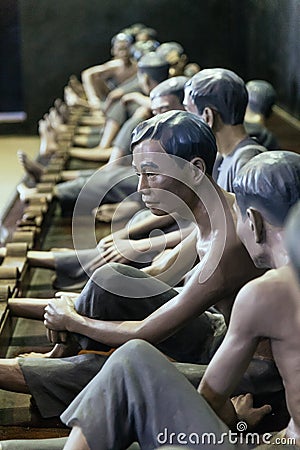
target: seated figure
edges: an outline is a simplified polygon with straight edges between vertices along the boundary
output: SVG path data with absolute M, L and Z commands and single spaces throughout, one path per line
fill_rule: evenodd
M 135 61 L 131 59 L 131 47 L 133 40 L 130 35 L 123 33 L 119 33 L 111 39 L 111 53 L 113 57 L 112 60 L 100 65 L 94 66 L 84 70 L 81 74 L 83 85 L 89 104 L 94 107 L 101 109 L 108 94 L 116 88 L 121 89 L 126 88 L 129 81 L 136 77 L 137 70 L 137 66 Z
M 200 116 L 211 127 L 216 138 L 218 149 L 218 155 L 214 166 L 213 175 L 214 179 L 221 187 L 229 192 L 233 191 L 233 182 L 240 169 L 254 156 L 265 150 L 262 146 L 258 145 L 256 141 L 248 136 L 243 124 L 244 116 L 248 100 L 247 90 L 244 81 L 236 74 L 229 70 L 221 68 L 203 69 L 191 78 L 186 84 L 184 104 L 187 110 Z
M 154 344 L 169 357 L 181 362 L 207 364 L 223 339 L 236 293 L 244 284 L 260 275 L 262 270 L 256 269 L 246 249 L 238 238 L 235 229 L 234 196 L 221 189 L 210 177 L 217 151 L 215 139 L 211 130 L 199 117 L 184 111 L 171 111 L 154 117 L 140 124 L 133 133 L 132 144 L 134 167 L 139 176 L 139 190 L 147 207 L 157 216 L 169 214 L 194 221 L 196 228 L 187 238 L 170 252 L 168 269 L 165 274 L 165 279 L 173 278 L 173 282 L 169 284 L 138 269 L 120 264 L 112 263 L 96 270 L 79 296 L 75 299 L 67 296 L 39 303 L 39 307 L 46 306 L 44 322 L 53 341 L 57 341 L 57 332 L 67 332 L 67 340 L 55 347 L 51 354 L 57 358 L 20 358 L 16 360 L 5 359 L 0 361 L 0 388 L 8 390 L 31 393 L 40 412 L 45 418 L 58 415 L 98 372 L 113 349 L 135 338 L 141 338 Z M 278 374 L 272 360 L 267 359 L 262 348 L 251 362 L 242 387 L 255 394 L 266 389 L 268 385 L 262 382 L 262 373 L 267 372 L 269 382 L 271 374 L 275 381 L 271 384 L 274 390 L 282 388 Z M 191 268 L 183 287 L 179 292 L 172 288 Z M 213 306 L 218 310 L 206 311 Z M 79 347 L 84 353 L 77 355 Z M 68 355 L 76 353 L 74 357 L 62 357 Z M 200 262 L 194 266 L 197 256 Z
M 300 198 L 300 156 L 294 153 L 278 151 L 258 155 L 245 165 L 234 183 L 236 195 L 237 229 L 240 237 L 257 265 L 273 269 L 261 277 L 247 283 L 238 293 L 232 312 L 227 334 L 206 371 L 197 393 L 168 360 L 147 343 L 138 340 L 130 342 L 114 353 L 103 369 L 72 403 L 62 416 L 62 420 L 73 428 L 64 450 L 124 449 L 137 439 L 142 449 L 159 447 L 164 444 L 178 445 L 207 450 L 212 448 L 237 449 L 258 448 L 262 450 L 276 446 L 292 450 L 300 448 L 299 380 L 300 294 L 300 285 L 289 263 L 289 256 L 284 243 L 284 223 L 290 209 Z M 245 395 L 235 403 L 239 413 L 239 417 L 230 397 L 248 365 L 256 349 L 263 339 L 268 339 L 283 380 L 290 418 L 287 428 L 277 433 L 264 433 L 261 447 L 258 433 L 250 433 L 263 416 L 271 412 L 270 404 L 254 409 L 251 396 Z M 289 242 L 291 238 L 294 248 L 299 236 L 299 207 L 290 220 L 287 230 L 287 245 L 290 249 L 291 261 L 299 277 L 299 251 L 292 251 Z M 249 434 L 242 434 L 249 425 Z
M 273 133 L 266 127 L 267 120 L 272 115 L 272 108 L 275 103 L 276 98 L 276 94 L 275 90 L 271 84 L 264 80 L 252 80 L 246 83 L 246 87 L 249 95 L 248 103 L 245 115 L 244 125 L 247 132 L 251 137 L 255 138 L 258 142 L 269 150 L 275 150 L 279 148 L 277 140 Z

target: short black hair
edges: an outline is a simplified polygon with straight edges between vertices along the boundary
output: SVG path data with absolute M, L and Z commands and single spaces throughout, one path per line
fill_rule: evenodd
M 201 70 L 197 73 L 186 83 L 186 87 L 190 89 L 189 94 L 194 101 L 198 111 L 201 115 L 205 107 L 210 107 L 218 112 L 225 124 L 236 125 L 243 123 L 248 100 L 248 93 L 244 81 L 235 73 L 227 69 L 219 68 Z
M 184 52 L 184 50 L 183 48 L 179 43 L 175 42 L 165 42 L 161 44 L 160 45 L 156 51 L 157 55 L 167 59 L 168 56 L 170 52 L 175 51 L 177 52 L 180 57 Z
M 300 200 L 298 203 L 292 208 L 290 212 L 286 223 L 285 232 L 285 238 L 286 246 L 290 259 L 291 263 L 296 271 L 300 283 Z
M 262 213 L 262 214 L 271 225 L 281 227 L 283 226 L 290 209 L 300 198 L 300 155 L 296 153 L 288 151 L 268 151 L 260 154 L 252 158 L 238 173 L 233 183 L 233 189 L 243 218 L 246 218 L 246 211 L 250 206 Z
M 196 115 L 185 111 L 170 111 L 154 117 L 139 124 L 132 133 L 131 149 L 133 150 L 136 145 L 145 140 L 155 140 L 159 142 L 162 147 L 167 153 L 189 161 L 196 157 L 200 157 L 204 162 L 206 166 L 206 174 L 211 175 L 217 152 L 216 140 L 209 126 Z
M 257 113 L 262 114 L 267 118 L 271 115 L 273 106 L 275 102 L 276 98 L 276 92 L 272 85 L 268 82 L 264 80 L 252 80 L 246 83 L 246 87 L 248 92 L 249 99 L 248 100 L 248 105 L 253 112 Z
M 111 42 L 111 46 L 114 46 L 115 43 L 121 41 L 125 41 L 128 45 L 128 47 L 132 45 L 133 43 L 133 39 L 131 35 L 121 32 L 123 33 L 118 33 L 118 34 L 112 37 Z
M 173 95 L 177 96 L 181 104 L 182 102 L 183 104 L 184 94 L 184 88 L 185 84 L 188 79 L 188 77 L 182 76 L 176 76 L 178 77 L 173 77 L 166 80 L 157 85 L 155 88 L 151 90 L 150 95 L 150 99 L 153 100 L 154 98 L 169 95 Z
M 138 71 L 141 73 L 145 73 L 152 79 L 158 83 L 168 78 L 169 72 L 169 65 L 167 61 L 163 58 L 157 56 L 155 52 L 150 52 L 141 57 L 138 63 Z

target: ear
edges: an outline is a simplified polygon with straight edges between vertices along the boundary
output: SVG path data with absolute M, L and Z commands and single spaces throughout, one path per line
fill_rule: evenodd
M 214 123 L 214 115 L 213 110 L 209 107 L 205 107 L 203 111 L 202 116 L 203 120 L 208 124 L 210 128 L 212 128 Z
M 264 238 L 264 222 L 260 212 L 252 208 L 248 208 L 246 212 L 250 222 L 251 229 L 254 234 L 255 240 L 255 242 L 259 244 L 263 242 Z
M 195 170 L 193 170 L 193 181 L 197 183 L 197 184 L 202 180 L 205 175 L 206 171 L 206 166 L 204 160 L 199 157 L 195 157 L 189 162 L 194 166 Z

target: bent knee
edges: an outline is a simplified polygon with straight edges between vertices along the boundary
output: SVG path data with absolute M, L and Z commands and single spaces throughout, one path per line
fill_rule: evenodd
M 133 354 L 135 358 L 142 358 L 148 354 L 148 353 L 153 351 L 157 351 L 151 344 L 141 339 L 132 339 L 120 347 L 115 353 L 120 355 L 132 357 Z
M 146 277 L 146 275 L 142 272 L 130 266 L 118 263 L 108 263 L 103 266 L 97 269 L 92 275 L 91 280 L 95 283 L 99 285 L 103 288 L 120 286 L 120 280 L 123 283 L 127 281 L 132 282 L 131 278 L 137 278 Z

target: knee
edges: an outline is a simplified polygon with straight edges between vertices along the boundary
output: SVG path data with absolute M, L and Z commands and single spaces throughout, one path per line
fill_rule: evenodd
M 110 291 L 112 287 L 115 288 L 120 285 L 119 280 L 120 282 L 120 276 L 128 274 L 126 272 L 129 267 L 122 264 L 116 263 L 108 263 L 103 266 L 97 269 L 93 274 L 91 278 L 92 282 L 96 284 L 102 288 L 102 289 Z
M 140 361 L 143 359 L 148 357 L 149 352 L 153 352 L 151 351 L 155 349 L 152 345 L 145 341 L 140 339 L 134 339 L 130 341 L 121 346 L 114 354 L 115 354 L 117 358 L 121 358 L 130 360 L 130 361 L 138 359 Z

